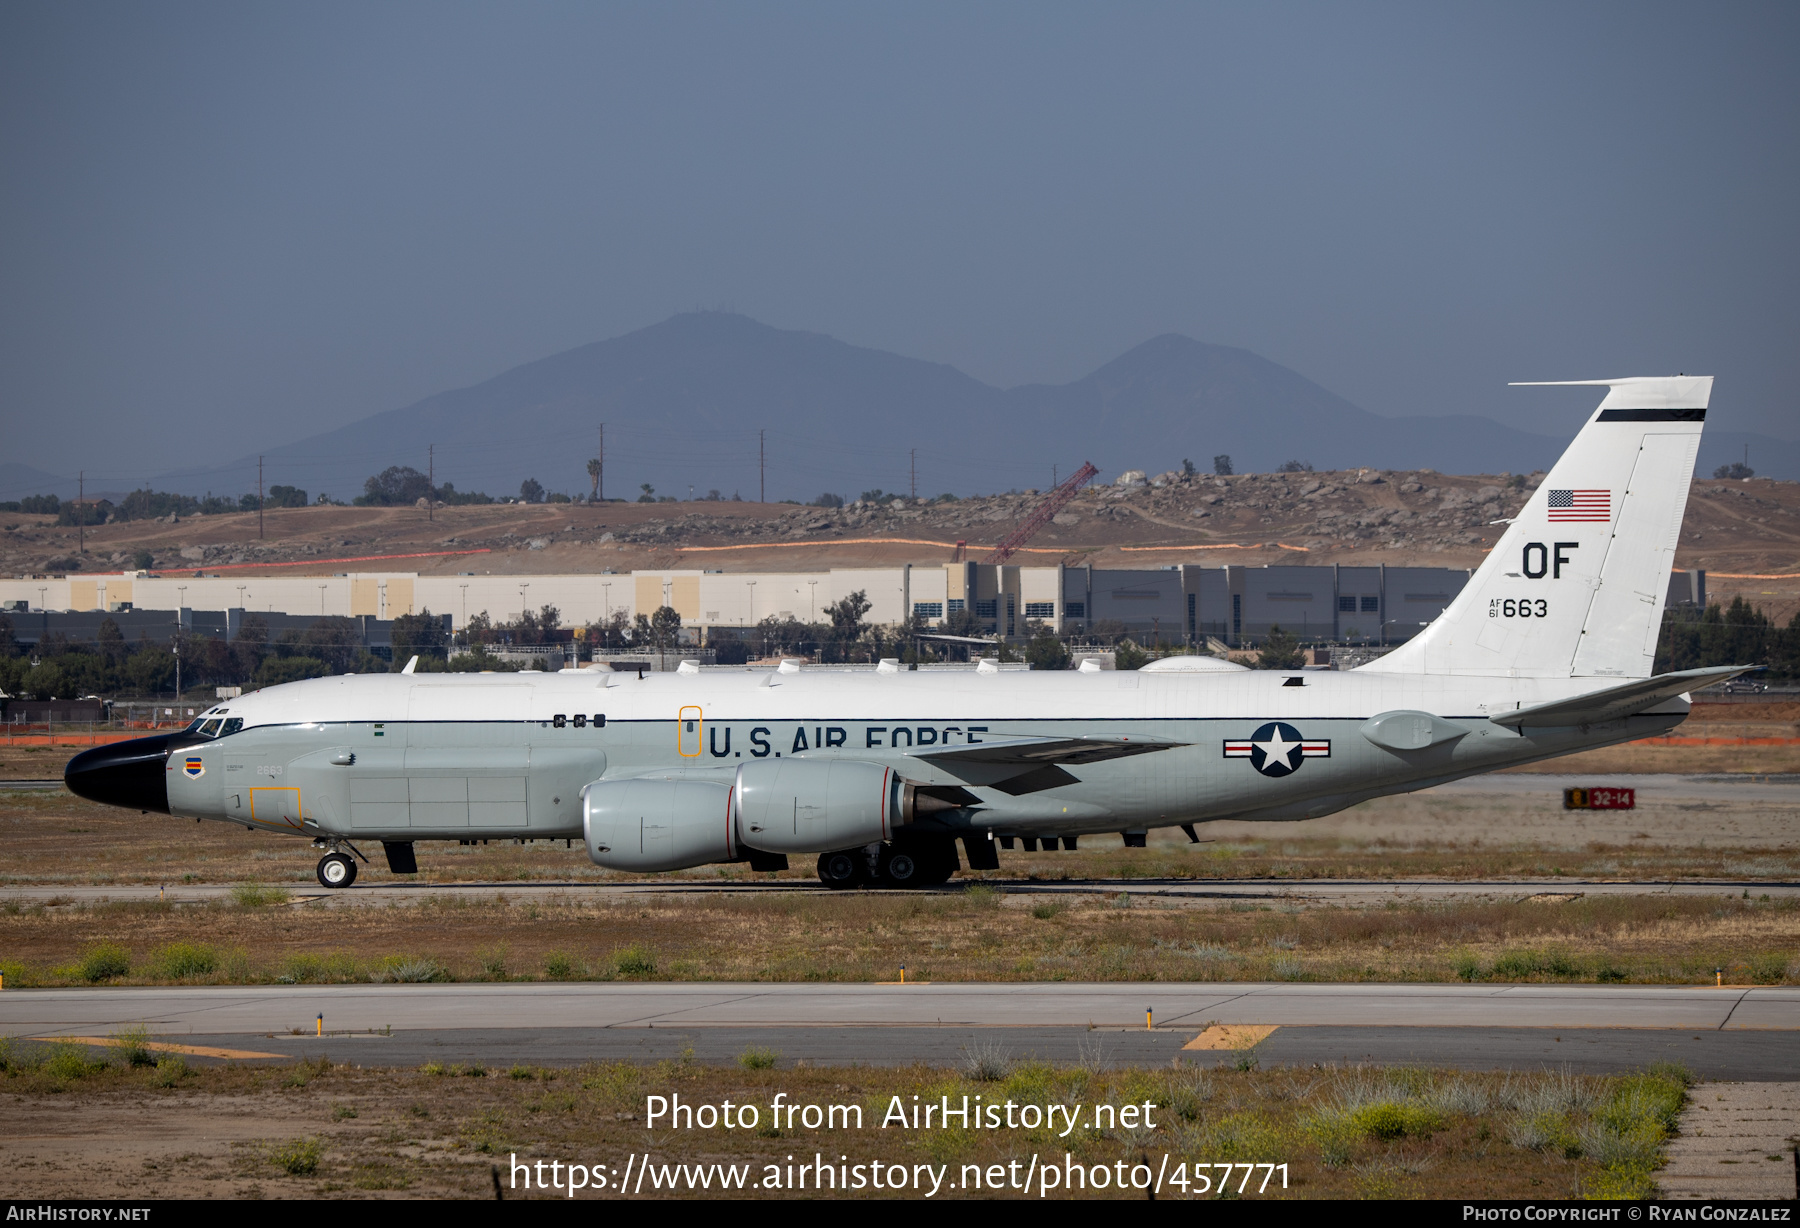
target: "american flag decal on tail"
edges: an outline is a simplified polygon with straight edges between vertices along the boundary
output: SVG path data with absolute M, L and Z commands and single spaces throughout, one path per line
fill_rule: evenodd
M 1548 519 L 1551 523 L 1572 522 L 1609 522 L 1611 513 L 1610 502 L 1610 490 L 1574 489 L 1553 489 L 1547 492 Z

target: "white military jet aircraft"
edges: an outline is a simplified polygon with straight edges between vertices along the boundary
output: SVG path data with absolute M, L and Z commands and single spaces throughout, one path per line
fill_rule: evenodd
M 392 872 L 414 872 L 416 841 L 582 838 L 593 862 L 628 871 L 660 871 L 728 861 L 781 869 L 790 855 L 814 855 L 828 885 L 941 883 L 959 868 L 958 840 L 972 868 L 997 868 L 996 843 L 1074 847 L 1079 836 L 1115 831 L 1139 845 L 1148 829 L 1216 819 L 1298 820 L 1477 773 L 1666 732 L 1686 717 L 1687 692 L 1745 671 L 1737 666 L 1651 676 L 1664 599 L 1711 388 L 1709 376 L 1596 380 L 1611 390 L 1460 595 L 1425 631 L 1398 649 L 1352 672 L 915 672 L 887 662 L 863 672 L 682 670 L 646 676 L 578 669 L 552 674 L 343 676 L 278 685 L 209 710 L 186 731 L 90 749 L 70 761 L 64 778 L 74 793 L 106 803 L 293 834 L 325 850 L 317 876 L 333 888 L 355 880 L 355 840 L 382 841 Z

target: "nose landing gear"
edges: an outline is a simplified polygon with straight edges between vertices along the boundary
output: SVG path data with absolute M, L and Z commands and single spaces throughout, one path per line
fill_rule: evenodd
M 328 888 L 347 888 L 353 884 L 357 876 L 356 858 L 362 855 L 346 842 L 333 841 L 328 846 L 323 842 L 316 842 L 314 847 L 329 847 L 330 851 L 320 859 L 315 870 L 319 883 Z M 344 852 L 345 847 L 349 849 L 349 853 Z

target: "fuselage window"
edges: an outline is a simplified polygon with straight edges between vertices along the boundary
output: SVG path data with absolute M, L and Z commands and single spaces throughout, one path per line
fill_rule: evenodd
M 586 714 L 578 714 L 573 715 L 573 723 L 576 728 L 584 728 L 587 723 L 587 718 Z

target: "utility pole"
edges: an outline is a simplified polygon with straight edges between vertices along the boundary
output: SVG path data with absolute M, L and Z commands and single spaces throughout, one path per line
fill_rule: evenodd
M 263 468 L 263 457 L 259 455 L 258 470 L 258 502 L 259 524 L 259 539 L 264 538 L 264 502 L 263 485 L 264 481 Z
M 766 503 L 766 480 L 764 438 L 766 431 L 759 429 L 759 503 Z
M 428 513 L 428 521 L 434 521 L 435 491 L 434 462 L 434 454 L 435 444 L 428 445 L 428 489 L 427 493 Z
M 915 502 L 917 498 L 916 463 L 916 447 L 910 451 L 910 481 L 911 497 Z
M 604 503 L 604 461 L 605 457 L 604 430 L 605 422 L 599 425 L 599 453 L 597 459 L 599 463 L 599 468 L 596 478 L 595 492 L 598 500 Z
M 78 497 L 76 511 L 76 517 L 78 525 L 78 553 L 85 553 L 85 470 L 80 470 L 78 477 Z

